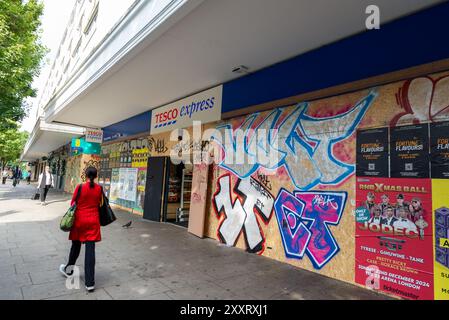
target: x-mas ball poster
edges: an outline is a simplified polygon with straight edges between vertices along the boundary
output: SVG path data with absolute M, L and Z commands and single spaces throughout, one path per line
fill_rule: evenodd
M 365 286 L 408 299 L 433 299 L 434 295 L 433 280 L 433 235 L 431 179 L 412 179 L 357 177 L 356 188 L 356 249 L 355 253 L 356 261 L 355 268 L 356 282 Z M 369 217 L 363 216 L 363 219 L 358 219 L 357 212 L 362 212 L 361 208 L 367 207 L 367 196 L 371 197 L 370 202 L 374 201 L 375 205 L 371 208 Z M 374 273 L 376 278 L 372 278 Z

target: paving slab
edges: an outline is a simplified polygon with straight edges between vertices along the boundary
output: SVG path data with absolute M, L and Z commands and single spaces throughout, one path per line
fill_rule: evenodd
M 83 289 L 74 290 L 69 294 L 59 296 L 45 299 L 43 300 L 112 300 L 112 297 L 103 289 L 96 289 L 93 293 L 89 293 L 82 288 Z
M 84 288 L 84 247 L 77 262 L 79 269 L 79 289 L 73 289 L 73 279 L 68 280 L 72 286 L 66 287 L 67 281 L 57 270 L 61 263 L 66 263 L 71 245 L 67 233 L 59 231 L 59 221 L 68 208 L 70 195 L 51 190 L 49 194 L 49 204 L 43 208 L 30 199 L 35 190 L 33 186 L 20 185 L 14 189 L 9 185 L 0 185 L 0 299 L 37 299 L 77 300 L 142 299 L 152 300 L 169 299 L 215 300 L 280 299 L 387 299 L 386 296 L 346 283 L 332 279 L 235 248 L 225 246 L 212 239 L 200 239 L 188 233 L 186 229 L 169 224 L 144 221 L 142 217 L 115 209 L 118 221 L 101 230 L 103 241 L 96 245 L 96 291 L 88 294 Z M 120 226 L 132 220 L 131 228 L 125 229 Z

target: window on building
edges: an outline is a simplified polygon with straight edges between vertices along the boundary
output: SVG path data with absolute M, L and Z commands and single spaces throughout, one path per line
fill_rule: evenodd
M 82 39 L 80 38 L 78 41 L 78 42 L 75 48 L 72 53 L 72 57 L 74 57 L 78 54 L 80 46 L 81 46 Z
M 67 77 L 68 70 L 70 66 L 70 60 L 69 60 L 66 65 L 64 69 L 64 73 Z
M 84 19 L 84 14 L 82 14 L 78 24 L 77 31 L 79 31 L 81 33 L 83 23 Z
M 98 14 L 99 3 L 97 0 L 96 2 L 87 22 L 87 23 L 84 29 L 84 34 L 89 34 L 95 24 Z

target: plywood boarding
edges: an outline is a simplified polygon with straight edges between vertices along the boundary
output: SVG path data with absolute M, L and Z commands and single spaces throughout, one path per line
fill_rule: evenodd
M 360 128 L 381 127 L 449 120 L 449 73 L 446 72 L 403 81 L 333 97 L 290 106 L 282 109 L 276 114 L 271 110 L 226 121 L 236 130 L 239 126 L 254 128 L 267 122 L 278 130 L 279 143 L 289 157 L 272 170 L 266 170 L 260 165 L 254 173 L 248 164 L 240 166 L 214 165 L 211 186 L 213 193 L 209 212 L 206 218 L 205 235 L 231 245 L 343 281 L 354 283 L 354 253 L 355 237 L 354 233 L 355 187 L 354 169 L 356 152 L 356 130 Z M 347 198 L 340 219 L 336 224 L 328 225 L 332 238 L 340 249 L 324 263 L 320 252 L 314 248 L 300 258 L 291 256 L 292 250 L 281 237 L 282 223 L 277 217 L 274 208 L 268 218 L 263 219 L 260 213 L 256 214 L 258 227 L 246 232 L 238 223 L 225 226 L 225 220 L 241 214 L 246 200 L 244 194 L 232 191 L 239 183 L 244 192 L 249 192 L 251 197 L 261 197 L 255 190 L 262 189 L 273 197 L 265 197 L 262 205 L 273 204 L 271 201 L 279 198 L 282 190 L 293 194 L 296 190 L 300 197 L 306 197 L 306 193 L 321 195 L 335 193 L 337 197 L 346 194 Z M 244 232 L 257 241 L 257 235 L 262 238 L 261 246 L 252 248 Z M 224 150 L 230 151 L 233 144 L 223 140 Z M 251 176 L 256 181 L 242 186 L 243 181 Z M 297 134 L 294 143 L 287 138 L 293 134 Z M 229 190 L 218 186 L 220 182 L 225 186 L 229 185 Z M 296 156 L 299 160 L 299 166 L 293 163 Z M 325 144 L 326 148 L 319 148 L 319 144 Z M 246 135 L 249 144 L 252 136 Z M 254 213 L 242 213 L 248 217 Z M 250 185 L 258 186 L 251 191 Z M 240 201 L 242 208 L 235 204 Z M 236 233 L 238 238 L 232 242 Z M 249 126 L 248 120 L 254 120 Z M 295 147 L 289 149 L 285 145 Z

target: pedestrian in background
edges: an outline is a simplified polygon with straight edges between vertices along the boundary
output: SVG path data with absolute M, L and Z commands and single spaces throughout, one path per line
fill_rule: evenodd
M 26 180 L 27 180 L 27 184 L 30 185 L 31 179 L 31 173 L 32 175 L 31 170 L 28 170 L 28 174 Z
M 13 187 L 16 187 L 17 184 L 19 184 L 22 174 L 22 172 L 18 165 L 16 166 L 13 171 Z
M 9 172 L 5 167 L 2 172 L 2 184 L 6 184 L 6 181 L 9 175 Z
M 46 205 L 46 199 L 48 191 L 52 186 L 54 189 L 54 179 L 49 166 L 46 166 L 44 172 L 39 175 L 38 186 L 37 188 L 40 190 L 40 204 L 42 205 Z
M 85 287 L 88 292 L 94 291 L 95 281 L 95 243 L 101 241 L 100 222 L 99 208 L 102 204 L 103 198 L 102 187 L 94 182 L 97 177 L 97 169 L 94 167 L 88 167 L 85 173 L 88 181 L 76 187 L 71 202 L 71 206 L 76 203 L 75 219 L 68 239 L 72 241 L 68 264 L 61 264 L 59 270 L 64 276 L 68 277 L 73 274 L 73 268 L 79 256 L 81 248 L 81 244 L 85 243 L 85 258 L 84 262 L 85 276 Z M 72 266 L 71 270 L 67 270 L 69 266 Z M 80 190 L 78 200 L 77 195 Z

